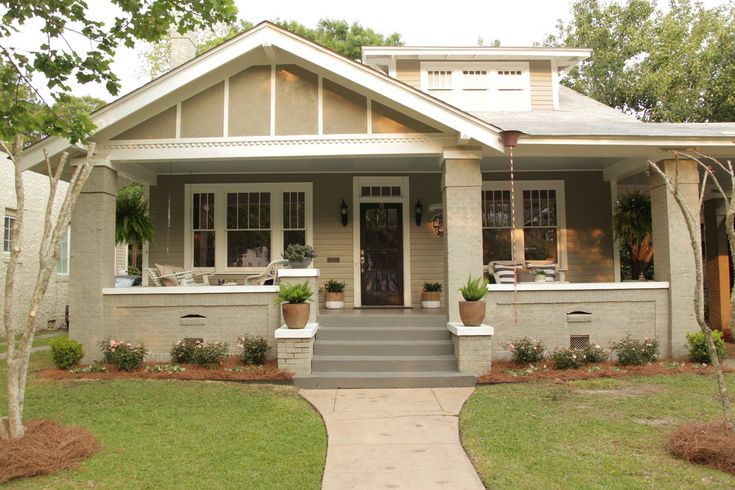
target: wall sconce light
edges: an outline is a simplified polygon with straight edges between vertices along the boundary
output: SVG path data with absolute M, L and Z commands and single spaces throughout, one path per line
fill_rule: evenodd
M 343 226 L 347 226 L 348 222 L 348 207 L 343 198 L 340 207 L 340 212 L 341 222 Z
M 417 200 L 414 211 L 415 211 L 415 222 L 417 226 L 420 226 L 422 221 L 423 210 L 423 206 L 420 201 L 421 200 Z

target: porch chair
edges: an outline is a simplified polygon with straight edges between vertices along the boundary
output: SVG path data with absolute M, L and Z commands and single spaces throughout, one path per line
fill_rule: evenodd
M 282 266 L 288 263 L 288 260 L 283 259 L 279 259 L 270 262 L 263 273 L 256 275 L 246 277 L 245 282 L 246 285 L 275 285 L 278 281 L 278 269 Z
M 149 279 L 150 284 L 157 287 L 162 287 L 163 285 L 161 280 L 157 269 L 153 268 L 144 268 L 144 270 L 147 274 Z

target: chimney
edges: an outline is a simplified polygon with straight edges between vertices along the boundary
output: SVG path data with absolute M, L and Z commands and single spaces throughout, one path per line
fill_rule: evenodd
M 169 53 L 169 69 L 173 69 L 186 62 L 192 59 L 196 56 L 196 46 L 192 38 L 187 34 L 180 34 L 174 30 L 169 33 L 170 44 Z

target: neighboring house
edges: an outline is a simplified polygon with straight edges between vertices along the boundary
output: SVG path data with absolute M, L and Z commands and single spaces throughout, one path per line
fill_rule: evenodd
M 686 332 L 696 328 L 691 305 L 694 283 L 689 239 L 675 203 L 656 179 L 651 179 L 656 282 L 620 282 L 618 258 L 611 230 L 612 211 L 619 184 L 648 187 L 647 160 L 661 161 L 666 171 L 681 176 L 693 206 L 697 201 L 697 167 L 690 161 L 673 162 L 669 148 L 695 148 L 718 157 L 735 156 L 735 124 L 645 124 L 560 85 L 563 75 L 590 55 L 587 49 L 543 48 L 366 47 L 358 63 L 268 23 L 264 23 L 176 68 L 95 113 L 96 166 L 75 211 L 72 228 L 71 334 L 94 353 L 96 341 L 111 336 L 144 341 L 154 356 L 166 357 L 172 343 L 185 336 L 232 342 L 246 332 L 273 340 L 280 321 L 272 286 L 112 289 L 115 196 L 120 176 L 145 184 L 157 238 L 144 248 L 144 265 L 170 264 L 231 281 L 262 272 L 264 263 L 278 258 L 288 242 L 311 243 L 320 254 L 315 263 L 320 278 L 347 281 L 346 310 L 341 317 L 318 311 L 311 320 L 329 326 L 316 336 L 317 353 L 312 362 L 313 338 L 278 346 L 283 365 L 299 373 L 335 371 L 334 377 L 357 378 L 353 371 L 388 370 L 397 378 L 401 371 L 453 371 L 478 372 L 488 368 L 490 348 L 487 336 L 475 343 L 452 336 L 455 345 L 432 352 L 440 367 L 413 356 L 432 342 L 399 326 L 434 328 L 458 320 L 458 287 L 496 262 L 546 265 L 556 271 L 555 282 L 490 285 L 486 322 L 496 329 L 491 350 L 501 358 L 509 355 L 504 342 L 525 335 L 541 338 L 550 348 L 589 341 L 605 345 L 631 331 L 636 337 L 659 337 L 664 354 L 683 355 Z M 440 315 L 411 315 L 394 308 L 419 308 L 422 284 L 427 281 L 445 284 Z M 66 141 L 50 137 L 28 151 L 29 167 L 37 164 L 44 148 L 54 154 L 70 147 Z M 379 308 L 357 316 L 351 308 Z M 347 205 L 348 222 L 342 223 L 342 201 Z M 452 383 L 450 375 L 427 383 Z M 513 153 L 514 184 L 508 174 Z
M 25 188 L 25 234 L 22 246 L 24 253 L 22 260 L 17 266 L 15 287 L 17 295 L 17 301 L 21 304 L 29 302 L 38 272 L 38 252 L 49 193 L 49 182 L 46 176 L 31 172 L 25 172 L 23 177 Z M 66 310 L 68 303 L 70 233 L 67 231 L 62 243 L 61 254 L 56 270 L 51 276 L 48 289 L 38 316 L 37 330 L 66 327 Z M 17 205 L 14 184 L 14 172 L 12 164 L 3 158 L 0 162 L 0 212 L 3 227 L 2 236 L 3 240 L 0 252 L 0 283 L 4 292 L 6 270 L 11 248 L 18 243 L 12 235 L 12 227 L 16 218 Z M 4 304 L 0 304 L 0 328 L 4 335 L 4 317 L 3 312 Z M 56 200 L 54 210 L 60 209 L 63 196 L 59 196 Z M 58 191 L 63 194 L 66 190 L 67 184 L 61 181 Z

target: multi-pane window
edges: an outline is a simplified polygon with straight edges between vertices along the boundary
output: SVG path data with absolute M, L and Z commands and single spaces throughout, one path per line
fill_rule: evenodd
M 433 90 L 448 90 L 452 88 L 452 70 L 429 70 L 427 74 L 428 78 L 428 89 Z
M 14 227 L 16 218 L 13 211 L 9 210 L 6 210 L 4 218 L 3 245 L 3 253 L 10 253 L 12 249 L 13 241 L 13 227 Z
M 59 258 L 57 264 L 57 274 L 65 275 L 69 275 L 69 262 L 70 230 L 71 229 L 67 228 L 66 232 L 62 235 Z
M 557 263 L 558 238 L 557 233 L 557 208 L 556 191 L 551 189 L 523 190 L 523 220 L 524 242 L 524 254 L 526 260 L 552 260 Z
M 214 267 L 215 263 L 215 193 L 193 193 L 192 205 L 193 215 L 192 220 L 193 242 L 192 254 L 194 267 Z
M 482 193 L 483 214 L 482 218 L 483 234 L 483 260 L 486 265 L 491 261 L 508 261 L 512 259 L 511 235 L 512 230 L 511 221 L 511 211 L 510 190 L 489 190 Z
M 464 90 L 486 90 L 490 88 L 490 83 L 487 70 L 462 70 L 462 86 Z
M 361 186 L 361 196 L 364 197 L 384 197 L 388 196 L 393 197 L 401 197 L 401 186 Z
M 227 267 L 263 267 L 267 266 L 271 258 L 271 194 L 267 192 L 227 193 Z
M 283 242 L 284 248 L 291 244 L 297 244 L 306 245 L 306 219 L 305 192 L 284 192 L 282 196 L 283 198 Z

